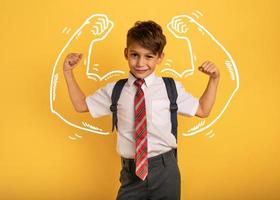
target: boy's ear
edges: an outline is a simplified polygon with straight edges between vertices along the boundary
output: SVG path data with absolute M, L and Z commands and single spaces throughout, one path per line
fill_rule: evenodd
M 164 58 L 165 55 L 163 51 L 159 56 L 158 59 L 158 64 L 161 63 Z
M 124 50 L 124 55 L 127 61 L 128 57 L 128 49 L 126 47 Z

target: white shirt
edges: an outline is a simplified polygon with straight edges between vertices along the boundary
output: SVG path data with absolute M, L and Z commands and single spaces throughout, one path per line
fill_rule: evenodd
M 145 78 L 145 82 L 142 86 L 142 90 L 144 91 L 146 110 L 147 124 L 148 150 L 148 157 L 152 157 L 167 152 L 173 148 L 177 148 L 176 140 L 174 136 L 171 132 L 170 106 L 170 102 L 168 98 L 166 88 L 162 78 L 157 76 L 153 73 Z M 118 102 L 118 109 L 117 113 L 118 121 L 118 125 L 117 144 L 116 149 L 119 155 L 125 158 L 134 158 L 135 152 L 135 145 L 134 134 L 135 130 L 134 125 L 134 101 L 136 90 L 136 86 L 133 84 L 136 79 L 132 74 L 129 74 L 128 80 L 124 86 Z M 110 83 L 105 86 L 86 98 L 86 101 L 89 111 L 93 118 L 99 117 L 112 114 L 110 110 L 111 102 L 111 96 L 113 88 L 116 82 Z M 189 116 L 194 116 L 197 110 L 199 104 L 199 100 L 191 95 L 190 93 L 186 92 L 182 84 L 177 81 L 175 81 L 178 94 L 177 102 L 178 108 L 178 114 Z

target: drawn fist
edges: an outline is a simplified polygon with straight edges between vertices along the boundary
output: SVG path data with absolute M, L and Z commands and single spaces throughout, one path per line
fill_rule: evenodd
M 82 58 L 82 54 L 78 53 L 71 53 L 67 55 L 64 61 L 63 69 L 64 71 L 68 71 L 74 69 L 81 60 Z
M 86 20 L 83 26 L 84 26 L 83 30 L 81 30 L 81 34 L 89 33 L 94 36 L 94 41 L 96 41 L 103 40 L 113 28 L 113 22 L 108 19 L 107 15 L 97 14 Z
M 172 20 L 168 23 L 167 27 L 170 32 L 177 38 L 186 39 L 186 33 L 189 32 L 190 29 L 192 25 L 193 21 L 194 20 L 190 17 L 186 15 L 180 15 L 182 16 L 177 16 L 172 18 Z

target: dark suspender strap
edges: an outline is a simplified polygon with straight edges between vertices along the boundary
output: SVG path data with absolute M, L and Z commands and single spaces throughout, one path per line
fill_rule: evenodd
M 176 102 L 178 97 L 176 85 L 174 79 L 169 77 L 163 77 L 163 80 L 165 84 L 167 92 L 168 97 L 170 101 L 170 105 L 171 121 L 172 127 L 171 131 L 174 136 L 175 136 L 177 142 L 177 126 L 178 128 L 177 113 L 178 107 Z M 175 156 L 177 159 L 177 149 L 175 149 Z
M 111 103 L 110 109 L 112 113 L 112 131 L 113 133 L 115 126 L 118 131 L 117 122 L 118 122 L 117 115 L 117 104 L 120 97 L 121 92 L 124 86 L 128 79 L 121 79 L 117 81 L 114 87 L 112 92 L 111 99 L 112 105 Z

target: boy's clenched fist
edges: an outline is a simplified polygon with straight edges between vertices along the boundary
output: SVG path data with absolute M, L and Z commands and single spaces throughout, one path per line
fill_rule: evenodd
M 75 68 L 82 58 L 82 54 L 80 53 L 71 53 L 67 55 L 64 61 L 64 63 L 63 70 L 66 71 L 67 71 L 71 70 Z

